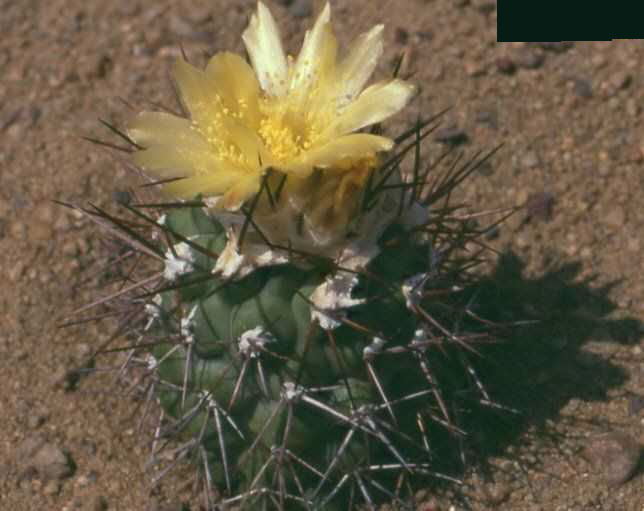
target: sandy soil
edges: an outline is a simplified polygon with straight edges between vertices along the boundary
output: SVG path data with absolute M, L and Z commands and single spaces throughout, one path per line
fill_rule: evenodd
M 344 44 L 375 23 L 386 22 L 386 53 L 379 73 L 384 74 L 401 51 L 405 55 L 402 71 L 422 87 L 421 97 L 388 127 L 392 133 L 414 121 L 418 113 L 430 114 L 450 105 L 442 137 L 466 138 L 464 150 L 488 149 L 502 142 L 502 151 L 463 188 L 464 197 L 477 208 L 531 204 L 489 236 L 489 242 L 504 254 L 490 264 L 503 284 L 495 288 L 509 308 L 523 302 L 528 313 L 547 318 L 546 324 L 526 332 L 514 347 L 498 352 L 498 372 L 490 371 L 490 381 L 499 399 L 523 409 L 521 420 L 490 418 L 469 426 L 482 448 L 473 459 L 464 488 L 420 492 L 418 510 L 487 509 L 538 511 L 644 510 L 644 474 L 638 457 L 644 438 L 644 346 L 640 321 L 644 319 L 643 165 L 644 161 L 644 43 L 640 41 L 589 42 L 555 45 L 496 43 L 496 2 L 488 0 L 334 0 L 335 30 Z M 82 140 L 81 135 L 110 138 L 98 118 L 120 124 L 132 113 L 118 98 L 142 108 L 146 101 L 167 101 L 172 97 L 167 72 L 181 45 L 193 62 L 222 49 L 242 52 L 240 35 L 255 2 L 248 0 L 172 1 L 116 0 L 109 2 L 0 0 L 0 269 L 0 382 L 0 508 L 4 510 L 126 510 L 199 508 L 181 470 L 152 492 L 145 471 L 148 434 L 137 435 L 134 397 L 123 396 L 124 386 L 113 382 L 113 374 L 99 371 L 74 382 L 73 373 L 111 333 L 109 321 L 63 329 L 56 328 L 66 313 L 98 296 L 94 276 L 104 256 L 100 235 L 87 222 L 52 203 L 51 199 L 112 204 L 112 193 L 133 183 L 121 162 L 105 151 Z M 306 1 L 272 2 L 289 48 L 295 52 L 312 18 Z M 98 370 L 117 363 L 110 357 L 96 361 Z M 51 457 L 43 461 L 34 455 L 46 444 Z M 441 142 L 431 141 L 425 150 L 434 155 Z

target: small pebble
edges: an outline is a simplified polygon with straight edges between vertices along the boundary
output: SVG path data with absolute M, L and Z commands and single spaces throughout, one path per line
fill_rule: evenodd
M 200 25 L 211 21 L 212 17 L 212 10 L 208 3 L 198 4 L 191 4 L 189 9 L 186 9 L 185 13 L 185 17 L 196 25 Z
M 590 60 L 593 66 L 597 69 L 599 69 L 603 67 L 607 64 L 607 59 L 604 55 L 600 53 L 597 53 L 592 56 Z
M 629 98 L 626 102 L 625 105 L 625 109 L 627 114 L 632 117 L 636 117 L 640 114 L 641 110 L 641 107 L 638 101 L 633 98 Z
M 608 213 L 604 218 L 604 223 L 610 227 L 616 228 L 620 228 L 624 226 L 626 215 L 624 209 L 620 206 L 616 206 L 608 212 Z
M 16 463 L 22 474 L 36 474 L 43 480 L 47 481 L 52 480 L 59 480 L 71 476 L 74 470 L 74 464 L 70 457 L 59 447 L 55 444 L 49 443 L 40 435 L 34 435 L 27 438 L 16 447 L 15 455 Z
M 639 414 L 644 408 L 644 396 L 640 395 L 636 395 L 629 398 L 628 407 L 629 414 L 634 416 Z
M 22 261 L 15 261 L 6 271 L 10 282 L 15 283 L 19 281 L 23 275 L 25 271 L 25 263 Z
M 619 71 L 610 77 L 610 85 L 617 91 L 625 89 L 629 87 L 632 82 L 632 76 L 630 73 L 623 71 Z
M 434 34 L 431 30 L 425 29 L 427 30 L 422 30 L 418 31 L 415 33 L 415 37 L 420 41 L 429 41 L 433 39 L 434 38 Z
M 590 81 L 585 79 L 579 78 L 575 78 L 573 81 L 573 90 L 576 95 L 583 98 L 588 98 L 592 97 L 592 85 Z
M 468 137 L 464 130 L 456 126 L 449 126 L 437 130 L 434 136 L 434 140 L 438 142 L 454 145 L 459 145 L 464 143 L 468 141 Z
M 74 369 L 69 369 L 64 365 L 60 364 L 50 375 L 50 379 L 52 386 L 56 389 L 60 388 L 66 392 L 74 390 L 79 380 L 79 372 Z
M 211 42 L 212 34 L 206 30 L 202 30 L 195 28 L 195 24 L 188 19 L 178 15 L 170 16 L 169 24 L 170 30 L 172 30 L 180 39 L 198 42 Z
M 27 224 L 27 237 L 28 241 L 32 243 L 36 243 L 45 241 L 49 240 L 53 238 L 53 226 L 50 222 L 34 219 Z
M 498 71 L 503 74 L 509 75 L 515 72 L 517 67 L 514 61 L 510 57 L 505 56 L 499 57 L 496 61 L 496 66 Z
M 33 413 L 28 415 L 27 422 L 27 427 L 30 429 L 37 429 L 45 423 L 47 418 L 44 414 Z
M 479 59 L 475 59 L 471 60 L 467 60 L 464 64 L 464 68 L 467 75 L 471 77 L 477 77 L 481 76 L 485 74 L 487 69 L 485 64 Z
M 498 505 L 502 503 L 507 500 L 510 494 L 511 490 L 510 486 L 504 482 L 497 482 L 487 488 L 485 501 L 492 505 Z
M 514 61 L 519 68 L 527 69 L 532 70 L 537 69 L 541 67 L 545 60 L 544 56 L 540 53 L 533 50 L 528 49 L 524 49 L 521 51 L 517 52 L 515 56 Z
M 313 4 L 312 0 L 295 0 L 290 4 L 289 8 L 293 16 L 301 18 L 308 17 L 313 14 Z
M 97 57 L 93 67 L 91 76 L 101 79 L 105 78 L 113 68 L 113 61 L 108 55 L 104 54 Z
M 136 15 L 140 12 L 140 5 L 136 2 L 119 2 L 114 5 L 117 10 L 118 14 L 126 18 Z
M 50 480 L 43 486 L 42 491 L 44 495 L 51 496 L 56 495 L 60 492 L 61 486 L 60 482 L 57 480 L 52 480 L 54 479 Z
M 521 165 L 529 169 L 537 167 L 539 163 L 539 159 L 537 155 L 534 151 L 528 151 L 521 157 Z
M 583 455 L 591 464 L 595 470 L 601 474 L 608 484 L 612 486 L 619 486 L 629 480 L 634 473 L 639 463 L 641 455 L 641 446 L 631 436 L 621 432 L 612 432 L 590 438 L 583 451 Z
M 71 476 L 74 470 L 73 465 L 68 455 L 59 447 L 53 444 L 46 443 L 38 450 L 30 462 L 36 469 L 43 479 L 62 479 Z
M 125 190 L 117 190 L 112 193 L 112 198 L 117 204 L 127 206 L 132 202 L 132 197 L 129 191 Z
M 402 45 L 407 44 L 407 43 L 409 39 L 409 35 L 408 31 L 401 27 L 397 27 L 394 33 L 394 38 L 396 42 L 397 43 Z
M 538 192 L 530 194 L 527 199 L 525 205 L 529 218 L 546 222 L 551 220 L 553 213 L 555 202 L 554 196 L 551 193 L 543 191 L 545 192 Z
M 12 110 L 9 114 L 0 117 L 0 131 L 6 130 L 13 124 L 19 120 L 23 112 L 22 108 Z
M 488 177 L 492 175 L 494 173 L 495 169 L 491 161 L 487 160 L 482 162 L 477 166 L 477 172 L 481 175 Z
M 488 109 L 484 109 L 477 112 L 475 119 L 478 123 L 486 124 L 494 129 L 498 129 L 498 116 L 495 110 Z
M 194 30 L 193 26 L 189 21 L 178 15 L 172 15 L 169 20 L 168 25 L 170 29 L 173 33 L 181 38 L 190 38 Z
M 472 5 L 481 13 L 486 15 L 492 13 L 496 8 L 496 0 L 473 0 Z
M 523 233 L 519 233 L 514 237 L 514 242 L 519 249 L 524 249 L 528 247 L 529 245 L 529 240 Z

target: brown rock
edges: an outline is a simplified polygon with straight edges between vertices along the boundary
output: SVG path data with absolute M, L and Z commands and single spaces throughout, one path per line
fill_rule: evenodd
M 16 462 L 18 465 L 27 466 L 28 462 L 45 443 L 45 439 L 38 435 L 28 437 L 17 446 L 15 453 Z
M 545 59 L 543 54 L 537 52 L 532 50 L 527 49 L 523 49 L 522 51 L 517 52 L 514 58 L 514 61 L 518 67 L 532 70 L 537 69 L 541 67 Z
M 624 209 L 620 206 L 616 206 L 608 212 L 604 219 L 605 223 L 609 226 L 615 228 L 623 227 L 626 217 Z
M 43 480 L 47 481 L 54 480 L 59 480 L 71 476 L 74 470 L 74 465 L 72 460 L 61 448 L 54 444 L 47 442 L 41 435 L 35 435 L 27 438 L 17 446 L 15 453 L 16 464 L 22 474 L 36 474 Z M 52 490 L 53 494 L 58 492 Z
M 294 0 L 290 6 L 290 10 L 292 14 L 296 17 L 302 18 L 310 16 L 313 14 L 313 4 L 311 0 Z
M 61 486 L 60 481 L 53 479 L 51 479 L 43 486 L 42 491 L 44 495 L 51 496 L 56 495 L 60 492 Z
M 498 71 L 503 74 L 513 74 L 516 70 L 516 63 L 510 58 L 505 56 L 503 57 L 499 57 L 496 61 L 496 66 Z
M 612 75 L 610 79 L 610 84 L 614 90 L 618 91 L 619 90 L 626 89 L 631 84 L 632 80 L 632 75 L 629 73 L 624 71 L 620 71 Z
M 37 451 L 31 462 L 43 479 L 62 479 L 71 476 L 73 472 L 73 465 L 67 454 L 59 447 L 53 444 L 46 443 Z
M 628 481 L 635 471 L 639 463 L 641 452 L 641 445 L 627 434 L 620 432 L 612 432 L 590 438 L 583 451 L 583 455 L 591 464 L 596 471 L 612 486 L 618 486 Z

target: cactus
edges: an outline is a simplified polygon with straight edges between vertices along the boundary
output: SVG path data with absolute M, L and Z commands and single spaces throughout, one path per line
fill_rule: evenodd
M 130 251 L 149 257 L 156 270 L 117 295 L 129 296 L 128 319 L 140 326 L 128 361 L 143 368 L 149 397 L 158 400 L 164 416 L 155 435 L 155 445 L 170 437 L 181 442 L 177 455 L 196 462 L 212 509 L 229 504 L 252 509 L 347 509 L 359 501 L 371 508 L 383 498 L 405 506 L 410 483 L 417 476 L 449 477 L 434 471 L 436 452 L 430 433 L 437 428 L 459 435 L 457 395 L 478 389 L 489 400 L 468 361 L 475 343 L 490 336 L 490 325 L 478 320 L 470 307 L 471 268 L 480 258 L 466 246 L 480 235 L 460 208 L 449 204 L 450 194 L 485 158 L 462 162 L 449 151 L 431 164 L 422 164 L 420 143 L 436 126 L 436 118 L 421 121 L 395 139 L 356 130 L 378 123 L 402 108 L 412 97 L 415 88 L 397 77 L 361 91 L 382 51 L 381 25 L 359 37 L 345 59 L 337 62 L 328 4 L 323 10 L 294 62 L 284 56 L 272 16 L 260 2 L 243 37 L 253 66 L 229 53 L 216 55 L 202 72 L 181 59 L 173 69 L 188 119 L 161 112 L 145 112 L 137 116 L 122 135 L 131 145 L 134 161 L 172 200 L 165 202 L 121 204 L 129 216 L 118 217 L 98 209 L 84 211 L 126 240 Z M 438 173 L 438 165 L 450 160 L 447 172 Z M 409 172 L 400 170 L 407 157 L 412 160 Z

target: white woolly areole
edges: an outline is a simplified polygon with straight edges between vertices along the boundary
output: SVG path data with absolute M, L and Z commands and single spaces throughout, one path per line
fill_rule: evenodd
M 167 218 L 165 214 L 162 214 L 156 221 L 157 225 L 161 226 L 165 225 Z M 152 239 L 155 240 L 159 239 L 159 231 L 158 229 L 154 229 L 152 233 Z
M 422 298 L 423 290 L 425 284 L 429 276 L 427 273 L 419 273 L 407 279 L 403 282 L 402 289 L 402 293 L 405 298 L 407 308 L 414 310 Z
M 365 303 L 365 299 L 356 299 L 351 297 L 352 291 L 358 282 L 358 278 L 354 273 L 339 272 L 328 278 L 314 290 L 310 297 L 313 307 L 311 313 L 312 320 L 316 320 L 324 330 L 329 330 L 334 329 L 341 325 L 341 321 L 336 318 L 342 317 L 345 309 Z
M 143 331 L 147 331 L 151 326 L 154 321 L 159 318 L 161 313 L 162 297 L 160 294 L 156 294 L 152 299 L 150 303 L 145 304 L 144 310 L 148 316 L 148 321 Z
M 372 360 L 377 354 L 381 353 L 386 343 L 386 340 L 379 337 L 375 336 L 370 344 L 366 346 L 363 350 L 363 360 Z
M 344 317 L 346 312 L 333 310 L 333 314 L 335 318 L 330 315 L 332 309 L 328 309 L 325 313 L 323 310 L 313 309 L 311 312 L 311 318 L 313 321 L 317 321 L 321 328 L 325 330 L 332 330 L 336 328 L 343 323 L 336 318 Z
M 244 261 L 244 256 L 239 253 L 237 249 L 237 239 L 233 229 L 229 228 L 227 233 L 228 241 L 225 247 L 220 254 L 213 269 L 212 273 L 218 274 L 226 278 L 229 278 L 238 273 Z
M 158 361 L 157 360 L 152 354 L 148 354 L 145 359 L 145 361 L 147 365 L 147 370 L 152 371 L 156 369 L 158 365 Z
M 189 245 L 183 241 L 174 245 L 174 254 L 172 250 L 168 249 L 165 254 L 165 261 L 164 278 L 167 280 L 172 281 L 181 275 L 193 271 L 194 256 Z
M 192 328 L 194 324 L 194 316 L 198 307 L 197 305 L 194 305 L 187 316 L 181 319 L 181 323 L 180 328 L 181 336 L 185 339 L 184 343 L 190 344 L 194 342 L 194 336 Z
M 280 253 L 269 248 L 266 244 L 248 243 L 244 243 L 243 248 L 243 253 L 238 251 L 239 239 L 233 225 L 227 228 L 227 244 L 220 254 L 217 260 L 212 272 L 226 278 L 242 278 L 257 268 L 265 266 L 284 264 L 289 262 L 288 256 Z
M 258 357 L 262 349 L 265 345 L 276 341 L 275 337 L 261 326 L 258 326 L 243 333 L 240 337 L 238 346 L 241 353 L 252 358 Z
M 223 196 L 209 196 L 211 197 L 206 197 L 201 200 L 205 204 L 206 208 L 213 208 L 211 209 L 219 208 L 223 202 Z
M 414 335 L 410 344 L 415 347 L 420 346 L 421 348 L 425 348 L 429 340 L 426 330 L 422 328 L 415 330 Z
M 286 401 L 291 402 L 298 399 L 302 396 L 303 392 L 303 387 L 299 386 L 292 382 L 284 382 L 281 395 Z
M 365 303 L 365 299 L 356 299 L 351 297 L 353 288 L 358 284 L 358 276 L 354 273 L 365 267 L 379 252 L 379 248 L 377 244 L 377 237 L 370 236 L 353 242 L 344 249 L 336 261 L 338 266 L 341 270 L 330 276 L 314 290 L 310 297 L 313 306 L 311 313 L 312 320 L 318 321 L 321 327 L 326 330 L 336 329 L 341 323 L 338 318 L 344 317 L 345 309 Z
M 145 304 L 145 311 L 147 315 L 154 319 L 159 317 L 161 312 L 162 298 L 161 294 L 155 294 L 150 303 Z

